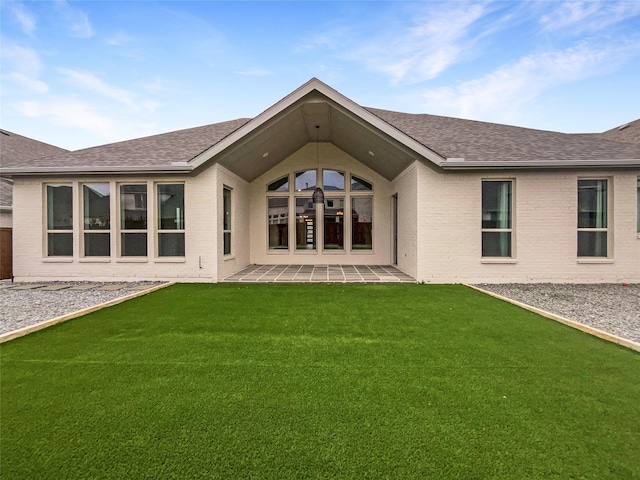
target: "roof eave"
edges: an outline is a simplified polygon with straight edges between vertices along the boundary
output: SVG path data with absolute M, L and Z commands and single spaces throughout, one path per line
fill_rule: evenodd
M 640 167 L 640 159 L 595 160 L 562 160 L 554 161 L 550 160 L 538 161 L 467 161 L 463 159 L 447 159 L 438 165 L 444 170 L 472 170 L 484 169 L 491 170 L 516 168 L 521 169 L 570 169 L 591 168 L 596 169 L 619 168 L 629 168 Z
M 126 174 L 161 174 L 165 173 L 174 174 L 187 174 L 193 172 L 194 166 L 181 161 L 179 165 L 141 166 L 120 166 L 98 167 L 76 167 L 72 168 L 66 167 L 45 167 L 23 168 L 4 168 L 0 169 L 0 176 L 41 176 L 64 175 L 103 175 Z

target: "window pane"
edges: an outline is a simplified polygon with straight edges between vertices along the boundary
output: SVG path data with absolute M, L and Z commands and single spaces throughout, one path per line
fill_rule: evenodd
M 511 181 L 482 181 L 482 229 L 492 228 L 507 229 L 511 228 Z
M 84 225 L 84 230 L 109 230 L 110 226 L 110 185 L 107 183 L 98 183 L 94 184 L 83 184 Z
M 372 197 L 352 197 L 351 201 L 352 231 L 352 249 L 357 250 L 372 250 Z
M 224 232 L 223 235 L 223 252 L 226 256 L 227 255 L 231 253 L 231 233 L 229 232 Z
M 358 177 L 352 175 L 351 178 L 351 190 L 356 191 L 368 191 L 372 190 L 372 184 Z
M 296 198 L 296 249 L 307 249 L 312 250 L 316 248 L 316 230 L 315 226 L 316 218 L 316 208 L 311 198 Z
M 158 233 L 158 254 L 160 257 L 167 256 L 185 256 L 185 246 L 184 233 Z
M 47 185 L 47 230 L 73 230 L 72 203 L 72 187 L 69 185 Z
M 110 233 L 84 233 L 84 256 L 110 256 Z
M 121 233 L 121 256 L 147 256 L 147 233 Z
M 289 200 L 287 196 L 286 198 L 268 198 L 268 223 L 269 249 L 288 249 L 288 224 L 289 218 L 288 210 Z
M 267 190 L 270 191 L 281 192 L 285 192 L 289 191 L 289 177 L 285 176 L 268 185 Z
M 607 231 L 578 231 L 578 256 L 583 257 L 607 257 Z
M 295 175 L 295 191 L 314 190 L 316 187 L 316 177 L 317 173 L 315 169 L 302 172 L 297 172 Z
M 482 257 L 511 257 L 511 232 L 482 232 Z
M 578 228 L 607 228 L 607 180 L 578 180 Z
M 73 256 L 73 233 L 48 233 L 48 256 Z
M 223 229 L 229 231 L 227 230 L 231 230 L 231 190 L 224 188 L 223 191 Z
M 323 170 L 323 187 L 325 191 L 338 190 L 344 190 L 345 181 L 344 178 L 344 173 L 332 170 Z
M 185 228 L 184 221 L 184 185 L 180 184 L 160 184 L 157 186 L 158 200 L 158 216 L 159 214 L 158 224 L 160 230 L 181 230 Z
M 139 185 L 120 185 L 120 202 L 121 228 L 127 230 L 131 229 L 136 230 L 147 230 L 147 185 L 141 184 Z
M 324 248 L 329 250 L 334 249 L 344 249 L 344 198 L 333 198 L 325 198 L 324 219 Z

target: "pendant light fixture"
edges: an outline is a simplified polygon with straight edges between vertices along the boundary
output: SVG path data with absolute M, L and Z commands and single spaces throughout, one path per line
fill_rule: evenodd
M 316 204 L 324 203 L 324 193 L 322 189 L 317 185 L 312 196 L 313 203 Z M 319 162 L 319 151 L 318 134 L 320 126 L 316 124 L 316 150 L 317 168 L 317 172 L 320 173 Z M 316 182 L 318 184 L 319 176 L 317 173 L 317 178 Z

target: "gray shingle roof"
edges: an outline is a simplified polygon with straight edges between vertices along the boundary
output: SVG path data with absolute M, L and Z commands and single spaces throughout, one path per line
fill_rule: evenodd
M 243 125 L 251 119 L 239 119 L 230 121 L 182 130 L 131 140 L 89 148 L 42 158 L 30 162 L 30 167 L 69 167 L 73 168 L 88 167 L 135 167 L 171 165 L 172 162 L 187 162 Z
M 411 114 L 368 108 L 369 111 L 445 158 L 463 158 L 467 161 L 516 161 L 520 162 L 555 161 L 598 161 L 628 159 L 640 159 L 640 146 L 618 142 L 604 138 L 599 134 L 569 134 L 454 118 L 423 114 Z
M 601 137 L 611 140 L 622 142 L 626 142 L 640 144 L 640 119 L 620 126 L 600 134 Z
M 31 160 L 41 157 L 53 155 L 63 152 L 68 152 L 65 149 L 42 142 L 5 130 L 0 130 L 0 165 L 4 167 L 23 166 L 31 164 Z

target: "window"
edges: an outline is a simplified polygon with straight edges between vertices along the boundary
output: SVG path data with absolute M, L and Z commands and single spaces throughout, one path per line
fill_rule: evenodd
M 344 250 L 344 197 L 325 198 L 324 211 L 324 249 L 331 250 Z
M 84 184 L 82 188 L 83 200 L 83 220 L 84 257 L 106 257 L 110 256 L 110 185 L 107 183 L 92 183 L 90 184 Z
M 226 255 L 231 254 L 231 190 L 225 187 L 223 190 L 223 253 Z
M 271 183 L 267 186 L 267 190 L 271 192 L 289 192 L 289 177 L 285 176 Z
M 316 246 L 316 208 L 311 197 L 298 197 L 296 200 L 296 250 L 315 250 Z
M 147 184 L 136 184 L 134 185 L 120 185 L 120 254 L 122 257 L 133 256 L 142 257 L 147 256 Z
M 596 179 L 592 180 L 578 180 L 578 210 L 577 257 L 607 257 L 608 253 L 607 243 L 608 239 L 608 210 L 607 199 L 608 183 L 606 179 Z
M 302 191 L 313 190 L 316 188 L 317 180 L 316 181 L 317 174 L 317 170 L 306 170 L 308 171 L 298 172 L 295 175 L 295 191 Z
M 47 256 L 73 256 L 73 219 L 72 196 L 72 185 L 51 184 L 46 186 L 47 222 Z
M 512 181 L 501 181 L 487 180 L 482 182 L 482 257 L 512 257 Z
M 637 232 L 640 233 L 640 179 L 638 179 L 637 182 Z
M 288 227 L 289 219 L 289 197 L 279 197 L 277 198 L 268 198 L 268 241 L 270 250 L 288 250 L 288 241 L 289 231 Z
M 173 256 L 185 256 L 185 228 L 184 205 L 184 184 L 157 184 L 157 191 L 158 233 L 158 257 Z
M 345 190 L 345 178 L 344 173 L 338 171 L 332 170 L 323 170 L 323 187 L 325 191 Z
M 353 175 L 351 177 L 351 190 L 354 191 L 371 191 L 372 189 L 372 184 L 360 178 Z
M 352 228 L 351 232 L 352 240 L 352 250 L 372 250 L 372 225 L 373 203 L 373 198 L 369 196 L 356 196 L 351 198 L 351 208 Z

